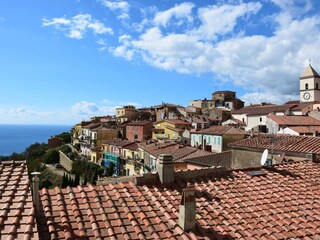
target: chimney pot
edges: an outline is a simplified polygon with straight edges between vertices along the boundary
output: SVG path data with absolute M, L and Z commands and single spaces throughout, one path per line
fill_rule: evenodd
M 38 172 L 32 172 L 31 175 L 35 177 L 32 178 L 33 184 L 32 182 L 33 193 L 32 191 L 33 195 L 33 202 L 36 212 L 39 212 L 40 201 L 39 200 L 39 178 L 38 176 L 42 173 Z
M 195 189 L 193 188 L 187 188 L 182 190 L 182 195 L 181 202 L 179 208 L 179 224 L 181 228 L 185 231 L 189 231 L 194 229 L 195 228 L 196 216 L 196 208 L 195 193 Z
M 163 185 L 170 185 L 174 183 L 174 171 L 173 156 L 170 154 L 160 154 L 158 161 L 157 169 L 160 181 Z

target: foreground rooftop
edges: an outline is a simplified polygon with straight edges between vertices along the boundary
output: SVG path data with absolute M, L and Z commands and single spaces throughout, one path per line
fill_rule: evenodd
M 38 239 L 38 232 L 36 222 L 36 214 L 34 209 L 28 176 L 27 167 L 24 161 L 10 161 L 6 162 L 0 162 L 0 239 L 4 239 L 8 240 L 13 239 L 25 240 L 34 239 Z
M 149 174 L 139 178 L 134 182 L 108 184 L 101 186 L 81 186 L 63 189 L 43 189 L 40 194 L 42 203 L 39 234 L 45 239 L 234 239 L 315 239 L 320 237 L 320 165 L 311 161 L 304 161 L 287 164 L 277 165 L 272 168 L 252 169 L 233 171 L 226 171 L 222 169 L 207 169 L 174 173 L 174 182 L 166 187 L 159 182 L 158 174 Z M 179 224 L 179 207 L 181 203 L 183 189 L 191 187 L 195 190 L 196 213 L 194 230 L 184 231 Z

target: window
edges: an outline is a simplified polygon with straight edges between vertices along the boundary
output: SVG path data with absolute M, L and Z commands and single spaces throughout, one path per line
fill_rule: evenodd
M 242 118 L 242 122 L 245 122 L 245 120 L 246 119 Z
M 262 122 L 262 117 L 260 117 L 260 122 Z
M 318 83 L 316 83 L 316 89 L 318 89 Z
M 221 140 L 219 136 L 218 138 L 218 145 L 220 145 L 220 140 Z
M 308 90 L 308 83 L 305 84 L 305 89 Z

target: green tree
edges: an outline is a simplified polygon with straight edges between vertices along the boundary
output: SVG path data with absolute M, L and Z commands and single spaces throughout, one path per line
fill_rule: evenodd
M 114 172 L 115 164 L 111 162 L 110 163 L 108 168 L 107 166 L 106 172 L 107 176 L 113 176 Z
M 27 162 L 43 156 L 46 152 L 47 148 L 48 150 L 47 144 L 41 143 L 33 143 L 35 144 L 31 144 L 27 149 L 26 147 L 26 156 Z
M 85 174 L 84 179 L 83 185 L 87 185 L 87 176 Z
M 75 186 L 78 186 L 80 183 L 80 177 L 77 173 L 75 176 L 75 179 L 74 183 L 75 181 Z
M 74 147 L 79 153 L 80 149 L 80 144 L 78 143 L 77 142 L 74 146 Z
M 98 170 L 96 167 L 96 169 L 93 176 L 92 183 L 96 185 L 96 183 L 98 179 Z
M 15 153 L 12 153 L 9 157 L 10 160 L 26 160 L 26 156 L 25 153 L 19 153 L 13 152 Z
M 71 143 L 71 137 L 70 133 L 66 132 L 64 132 L 56 136 L 62 138 L 65 144 L 66 143 Z
M 60 149 L 63 153 L 67 155 L 68 153 L 72 152 L 72 150 L 70 146 L 66 145 L 62 145 L 60 148 Z
M 43 157 L 43 161 L 48 164 L 50 164 L 59 163 L 60 157 L 59 158 L 59 153 L 58 149 L 54 148 L 55 149 L 51 149 L 46 152 Z
M 76 152 L 70 152 L 69 154 L 68 152 L 68 156 L 71 160 L 75 160 L 78 155 Z
M 67 177 L 65 173 L 64 174 L 62 178 L 61 184 L 61 188 L 64 188 L 68 186 L 68 184 L 67 180 L 68 182 Z

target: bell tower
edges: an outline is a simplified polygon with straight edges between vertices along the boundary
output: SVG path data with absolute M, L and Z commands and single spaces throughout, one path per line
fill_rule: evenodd
M 310 62 L 307 68 L 306 68 L 304 72 L 300 77 L 300 102 L 309 102 L 320 101 L 320 76 L 312 67 Z

